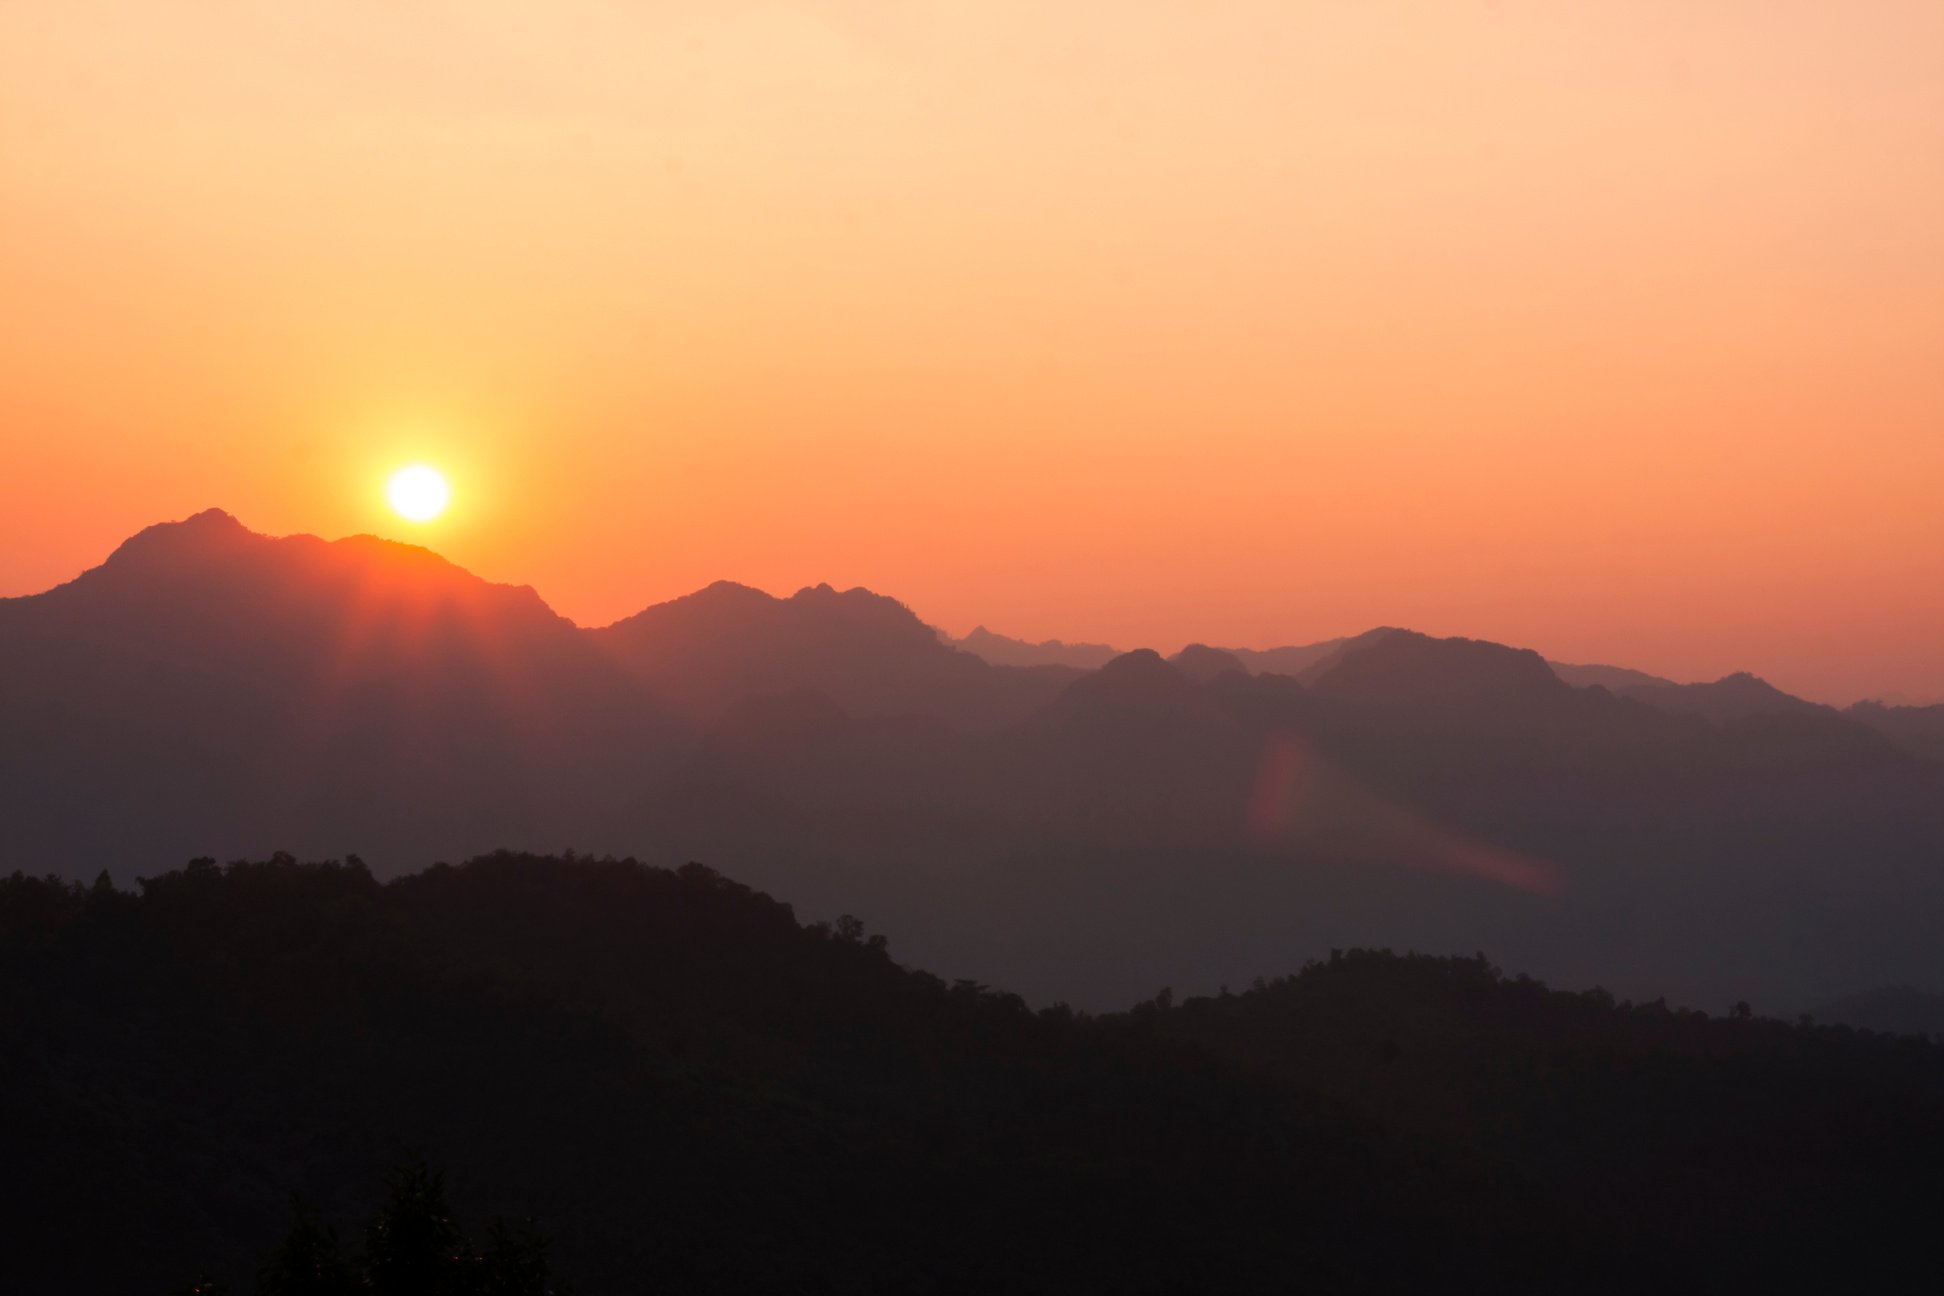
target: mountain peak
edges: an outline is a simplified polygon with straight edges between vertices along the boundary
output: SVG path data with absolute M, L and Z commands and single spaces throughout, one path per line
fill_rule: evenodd
M 1169 659 L 1170 663 L 1194 682 L 1206 682 L 1232 671 L 1245 676 L 1251 675 L 1250 669 L 1236 653 L 1199 643 L 1194 643 L 1186 646 Z
M 1153 649 L 1141 648 L 1119 655 L 1094 672 L 1076 681 L 1067 690 L 1066 697 L 1120 702 L 1178 698 L 1192 692 L 1191 680 L 1180 668 L 1164 659 Z
M 218 528 L 227 528 L 235 530 L 243 530 L 242 525 L 235 516 L 220 508 L 209 507 L 173 525 Z
M 124 540 L 103 563 L 61 586 L 32 597 L 83 617 L 131 627 L 139 620 L 145 634 L 193 635 L 197 620 L 242 626 L 254 619 L 274 623 L 273 607 L 286 611 L 307 607 L 321 616 L 354 600 L 368 627 L 381 617 L 415 618 L 460 607 L 551 634 L 563 620 L 530 587 L 503 585 L 485 580 L 427 547 L 365 534 L 330 540 L 307 534 L 276 536 L 253 532 L 226 511 L 210 508 L 182 520 L 151 525 Z
M 791 607 L 845 627 L 852 633 L 873 633 L 884 636 L 886 642 L 901 642 L 906 649 L 930 652 L 941 646 L 935 631 L 924 623 L 901 601 L 860 586 L 840 591 L 826 582 L 797 591 L 787 602 Z
M 833 601 L 862 606 L 867 605 L 891 605 L 903 608 L 904 604 L 889 596 L 879 594 L 865 587 L 859 586 L 840 591 L 828 582 L 820 582 L 816 585 L 799 588 L 791 597 L 792 601 L 811 603 Z
M 781 602 L 776 597 L 760 589 L 736 581 L 716 580 L 701 589 L 668 601 L 660 606 L 688 605 L 693 606 L 713 606 L 766 607 Z
M 1150 648 L 1138 648 L 1117 655 L 1101 668 L 1100 674 L 1117 674 L 1131 677 L 1138 674 L 1146 674 L 1157 678 L 1173 671 L 1157 651 Z
M 1409 631 L 1390 631 L 1351 651 L 1316 680 L 1316 688 L 1332 694 L 1396 701 L 1414 700 L 1481 701 L 1550 693 L 1567 688 L 1538 653 L 1485 641 L 1460 638 L 1440 639 Z
M 208 508 L 179 521 L 154 524 L 144 528 L 121 543 L 107 559 L 110 564 L 153 558 L 201 557 L 231 549 L 249 539 L 260 538 L 241 524 L 233 515 L 219 508 Z
M 1624 695 L 1672 713 L 1701 715 L 1717 723 L 1763 714 L 1835 714 L 1833 710 L 1786 693 L 1758 676 L 1746 671 L 1737 671 L 1711 683 L 1646 685 L 1623 689 Z
M 656 605 L 594 633 L 630 671 L 663 698 L 694 714 L 707 716 L 744 697 L 803 689 L 822 690 L 858 717 L 942 713 L 985 726 L 1004 716 L 1022 716 L 1051 697 L 1063 679 L 1018 680 L 947 644 L 903 603 L 860 586 L 841 591 L 828 583 L 806 586 L 782 599 L 745 587 L 721 582 L 693 595 Z

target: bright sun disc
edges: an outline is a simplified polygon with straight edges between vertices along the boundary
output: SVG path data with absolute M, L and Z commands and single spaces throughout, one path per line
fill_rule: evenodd
M 388 498 L 393 508 L 406 519 L 422 522 L 435 518 L 446 508 L 450 495 L 448 484 L 437 470 L 422 464 L 401 469 L 391 477 L 388 487 Z

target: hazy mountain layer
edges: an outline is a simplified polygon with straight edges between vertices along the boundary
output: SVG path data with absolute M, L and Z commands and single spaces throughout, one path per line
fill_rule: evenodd
M 948 646 L 898 602 L 819 586 L 784 599 L 723 583 L 596 631 L 572 627 L 527 590 L 490 585 L 422 550 L 375 540 L 267 539 L 213 512 L 137 535 L 101 567 L 45 595 L 0 601 L 0 866 L 131 879 L 201 856 L 362 854 L 384 875 L 492 847 L 585 849 L 718 864 L 818 915 L 850 910 L 900 932 L 916 959 L 939 970 L 1090 1005 L 1122 1002 L 1160 986 L 1232 985 L 1332 947 L 1492 948 L 1512 966 L 1558 979 L 1718 1007 L 1738 999 L 1789 1012 L 1882 984 L 1944 985 L 1944 774 L 1927 753 L 1927 712 L 1814 707 L 1745 676 L 1696 686 L 1572 687 L 1536 653 L 1388 629 L 1337 644 L 1292 677 L 1219 649 L 1124 654 L 1098 669 L 998 667 Z
M 994 665 L 1017 666 L 1037 666 L 1056 665 L 1088 670 L 1096 669 L 1119 654 L 1117 649 L 1105 644 L 1073 643 L 1051 640 L 1034 643 L 994 633 L 981 625 L 962 638 L 944 640 L 956 648 L 973 654 Z

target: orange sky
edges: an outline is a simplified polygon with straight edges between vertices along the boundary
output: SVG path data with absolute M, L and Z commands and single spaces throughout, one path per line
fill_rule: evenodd
M 1745 667 L 1816 698 L 1944 694 L 1944 14 L 1938 0 L 1568 0 L 1389 4 L 1326 0 L 827 0 L 805 3 L 476 0 L 199 4 L 8 0 L 0 26 L 0 593 L 29 593 L 72 576 L 141 525 L 221 505 L 260 531 L 406 535 L 593 624 L 725 576 L 781 592 L 821 580 L 892 592 L 939 625 L 1172 648 L 1189 638 L 1256 647 L 1398 624 L 1698 679 Z M 445 466 L 456 500 L 444 521 L 415 529 L 383 511 L 384 474 L 412 458 Z

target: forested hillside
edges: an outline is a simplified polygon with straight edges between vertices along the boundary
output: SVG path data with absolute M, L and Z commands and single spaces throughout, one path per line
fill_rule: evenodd
M 1771 1283 L 1927 1274 L 1944 1139 L 1944 1053 L 1928 1042 L 1556 993 L 1472 959 L 1346 952 L 1247 991 L 1091 1017 L 901 967 L 856 921 L 803 927 L 786 907 L 697 865 L 673 873 L 623 861 L 500 855 L 378 883 L 358 863 L 196 863 L 127 891 L 16 876 L 0 886 L 0 1095 L 12 1117 L 0 1193 L 12 1237 L 0 1260 L 6 1291 L 166 1291 L 206 1272 L 240 1292 L 289 1227 L 293 1191 L 355 1243 L 383 1171 L 415 1150 L 446 1171 L 453 1208 L 469 1220 L 539 1218 L 557 1271 L 580 1291 L 1264 1291 L 1404 1288 L 1471 1274 L 1545 1290 L 1611 1288 L 1699 1272 Z

